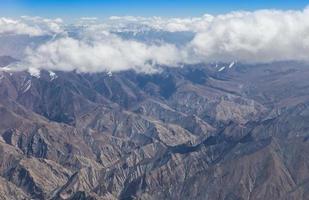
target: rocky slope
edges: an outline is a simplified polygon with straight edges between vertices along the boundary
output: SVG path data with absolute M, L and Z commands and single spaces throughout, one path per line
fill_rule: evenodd
M 104 73 L 96 74 L 80 74 L 73 72 L 54 72 L 42 71 L 40 77 L 32 76 L 26 72 L 8 73 L 0 70 L 0 199 L 69 199 L 73 200 L 94 199 L 206 199 L 210 200 L 267 199 L 309 199 L 309 80 L 309 69 L 307 63 L 283 62 L 252 66 L 239 64 L 219 72 L 215 66 L 187 66 L 183 68 L 165 68 L 162 73 L 150 75 L 128 71 L 109 75 Z M 2 67 L 16 60 L 6 57 L 0 57 L 0 63 Z

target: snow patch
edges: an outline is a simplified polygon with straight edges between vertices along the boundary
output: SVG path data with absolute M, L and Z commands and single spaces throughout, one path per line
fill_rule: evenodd
M 229 68 L 232 68 L 235 64 L 234 60 L 233 62 L 230 63 Z
M 52 81 L 58 77 L 59 76 L 55 75 L 57 74 L 52 71 L 49 71 L 49 75 L 51 79 L 50 80 Z
M 224 70 L 225 69 L 225 65 L 224 67 L 221 67 L 218 71 L 220 72 Z
M 23 93 L 25 93 L 30 89 L 32 85 L 31 80 L 27 80 L 29 81 L 26 81 L 24 85 L 23 85 L 21 89 Z
M 107 74 L 109 77 L 112 77 L 112 72 L 110 71 L 108 71 Z

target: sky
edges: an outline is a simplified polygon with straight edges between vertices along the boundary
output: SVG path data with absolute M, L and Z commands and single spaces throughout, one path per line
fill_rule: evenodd
M 217 1 L 209 0 L 157 0 L 153 1 L 147 0 L 1 0 L 0 11 L 0 15 L 3 17 L 15 17 L 23 15 L 31 16 L 52 17 L 60 17 L 68 20 L 83 17 L 94 17 L 103 18 L 114 15 L 121 16 L 127 15 L 136 16 L 159 16 L 170 17 L 199 16 L 206 13 L 214 14 L 225 13 L 236 10 L 245 10 L 250 11 L 260 9 L 278 9 L 282 10 L 295 9 L 303 9 L 308 3 L 308 1 L 302 0 L 250 0 L 215 0 Z

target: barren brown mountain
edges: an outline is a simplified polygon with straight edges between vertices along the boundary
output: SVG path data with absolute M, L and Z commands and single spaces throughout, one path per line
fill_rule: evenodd
M 235 200 L 309 200 L 309 64 L 294 62 L 280 62 L 270 64 L 246 65 L 238 63 L 235 67 L 220 71 L 212 65 L 198 65 L 179 68 L 165 68 L 162 73 L 148 75 L 129 71 L 116 73 L 111 76 L 105 73 L 83 74 L 72 72 L 52 72 L 42 71 L 40 77 L 35 77 L 26 72 L 0 72 L 0 199 L 7 200 L 34 199 L 71 200 L 116 199 L 176 199 Z M 0 57 L 0 66 L 3 67 L 16 60 L 10 57 Z

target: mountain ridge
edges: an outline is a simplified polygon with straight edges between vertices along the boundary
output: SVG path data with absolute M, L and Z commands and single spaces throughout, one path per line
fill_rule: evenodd
M 48 71 L 42 71 L 40 77 L 33 77 L 27 72 L 18 72 L 10 73 L 0 70 L 0 154 L 3 159 L 0 165 L 0 197 L 7 199 L 144 199 L 301 199 L 308 199 L 309 176 L 308 147 L 308 126 L 309 110 L 308 81 L 309 69 L 306 63 L 281 62 L 253 66 L 237 63 L 233 67 L 220 72 L 213 65 L 196 65 L 179 68 L 165 68 L 162 73 L 150 75 L 127 71 L 112 74 L 100 73 L 91 74 L 55 71 L 53 79 Z

